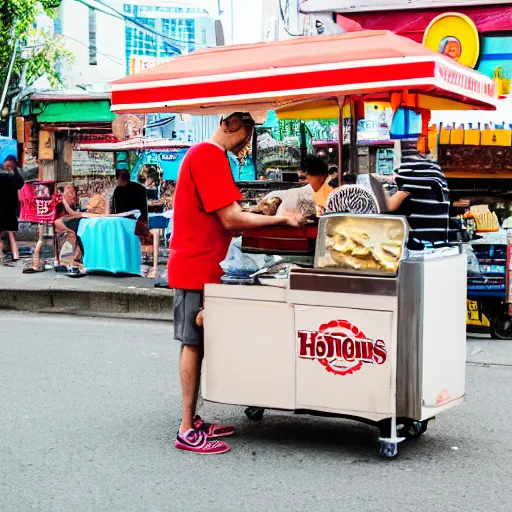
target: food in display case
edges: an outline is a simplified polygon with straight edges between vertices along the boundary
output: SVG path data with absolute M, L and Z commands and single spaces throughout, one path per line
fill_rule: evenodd
M 398 272 L 399 263 L 404 254 L 405 242 L 408 237 L 408 228 L 403 218 L 380 215 L 367 215 L 331 214 L 320 218 L 315 263 L 316 268 L 332 269 L 394 275 Z
M 490 211 L 488 205 L 476 205 L 472 206 L 470 210 L 475 219 L 476 223 L 476 232 L 480 233 L 493 232 L 498 232 L 500 228 L 499 222 L 496 213 Z

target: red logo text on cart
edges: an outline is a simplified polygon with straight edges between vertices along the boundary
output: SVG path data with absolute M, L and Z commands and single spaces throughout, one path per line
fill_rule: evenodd
M 379 339 L 374 341 L 367 338 L 363 332 L 346 320 L 336 320 L 320 326 L 318 331 L 297 331 L 298 349 L 298 357 L 305 359 L 316 360 L 324 366 L 328 372 L 338 375 L 350 375 L 362 369 L 365 364 L 372 364 L 383 365 L 387 359 L 387 354 L 385 342 Z

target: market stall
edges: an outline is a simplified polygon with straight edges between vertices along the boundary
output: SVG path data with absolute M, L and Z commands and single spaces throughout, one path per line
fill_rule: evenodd
M 160 178 L 154 190 L 148 190 L 148 206 L 149 212 L 148 227 L 153 235 L 153 244 L 147 247 L 143 245 L 144 253 L 152 252 L 153 267 L 147 276 L 153 278 L 157 277 L 162 232 L 167 228 L 170 217 L 164 212 L 172 207 L 173 186 L 177 176 L 179 167 L 184 156 L 191 144 L 168 139 L 146 139 L 139 137 L 111 143 L 91 142 L 77 145 L 76 149 L 81 152 L 91 152 L 95 154 L 105 154 L 112 155 L 115 170 L 128 169 L 133 180 L 137 181 L 142 170 L 147 162 L 156 162 L 150 166 L 154 167 Z M 125 230 L 126 218 L 108 222 L 90 222 L 89 231 L 94 230 L 111 229 L 112 222 L 117 222 L 120 226 L 120 231 Z M 102 267 L 101 270 L 105 270 L 105 257 L 100 252 L 93 265 Z M 124 273 L 130 273 L 137 267 L 133 264 L 121 266 Z M 106 232 L 97 234 L 99 240 L 109 240 Z M 127 247 L 134 247 L 134 240 L 126 240 Z M 108 264 L 108 268 L 117 268 L 117 264 L 113 266 Z M 156 156 L 152 158 L 145 158 L 148 154 Z M 112 262 L 119 260 L 117 256 Z
M 435 150 L 438 163 L 442 168 L 448 182 L 453 214 L 457 215 L 466 229 L 474 264 L 469 267 L 467 315 L 468 330 L 486 333 L 497 339 L 512 339 L 512 322 L 508 312 L 506 293 L 506 259 L 508 239 L 507 230 L 512 224 L 512 172 L 511 158 L 512 133 L 511 126 L 504 120 L 511 119 L 510 99 L 500 101 L 497 112 L 441 112 L 433 114 L 429 134 L 431 145 Z
M 300 236 L 290 228 L 289 235 L 270 236 L 273 251 L 288 240 L 315 235 L 316 245 L 313 269 L 292 269 L 287 279 L 253 286 L 207 285 L 205 292 L 205 353 L 202 396 L 209 401 L 252 406 L 258 408 L 272 408 L 313 414 L 349 417 L 379 425 L 381 436 L 381 455 L 394 458 L 399 441 L 423 434 L 430 418 L 461 403 L 464 397 L 465 337 L 466 257 L 456 250 L 443 254 L 409 256 L 406 250 L 408 223 L 400 217 L 333 214 L 320 217 L 317 228 L 304 229 Z M 340 124 L 339 141 L 343 141 L 342 106 L 356 99 L 389 102 L 396 107 L 467 109 L 495 109 L 494 82 L 408 40 L 387 32 L 361 32 L 353 34 L 310 38 L 196 52 L 149 71 L 113 83 L 113 111 L 121 112 L 175 111 L 196 113 L 275 110 L 280 118 L 295 118 L 306 110 L 336 108 Z M 343 153 L 341 144 L 338 152 L 341 175 Z

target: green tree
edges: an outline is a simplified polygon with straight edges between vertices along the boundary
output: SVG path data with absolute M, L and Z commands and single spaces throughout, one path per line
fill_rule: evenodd
M 55 16 L 60 0 L 0 0 L 0 86 L 3 90 L 7 78 L 9 66 L 13 52 L 17 52 L 9 86 L 11 90 L 16 87 L 24 66 L 26 71 L 26 85 L 31 85 L 39 76 L 47 75 L 51 84 L 57 86 L 62 82 L 58 72 L 58 62 L 72 60 L 72 54 L 65 48 L 61 36 L 44 32 L 36 28 L 36 20 L 39 15 L 45 14 L 51 17 Z M 21 52 L 24 47 L 30 48 L 31 52 Z
M 60 35 L 40 30 L 34 31 L 33 39 L 37 41 L 37 44 L 28 60 L 21 58 L 16 62 L 15 69 L 17 76 L 21 72 L 22 66 L 26 64 L 26 86 L 30 85 L 41 76 L 46 75 L 52 87 L 56 88 L 62 85 L 62 77 L 59 71 L 59 63 L 62 65 L 74 63 L 74 55 L 65 47 L 65 38 Z

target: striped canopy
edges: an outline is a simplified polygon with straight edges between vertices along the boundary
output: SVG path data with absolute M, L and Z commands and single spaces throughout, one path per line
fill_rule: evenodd
M 408 97 L 414 97 L 424 108 L 449 110 L 454 108 L 495 110 L 496 88 L 493 80 L 415 42 L 387 31 L 361 31 L 330 36 L 301 37 L 290 40 L 246 45 L 228 46 L 205 50 L 199 50 L 143 72 L 116 80 L 112 85 L 112 110 L 117 113 L 183 112 L 194 114 L 212 114 L 238 110 L 251 111 L 293 108 L 310 101 L 348 96 L 363 97 L 375 101 L 388 101 L 392 92 L 407 91 Z M 441 102 L 431 102 L 433 98 Z

